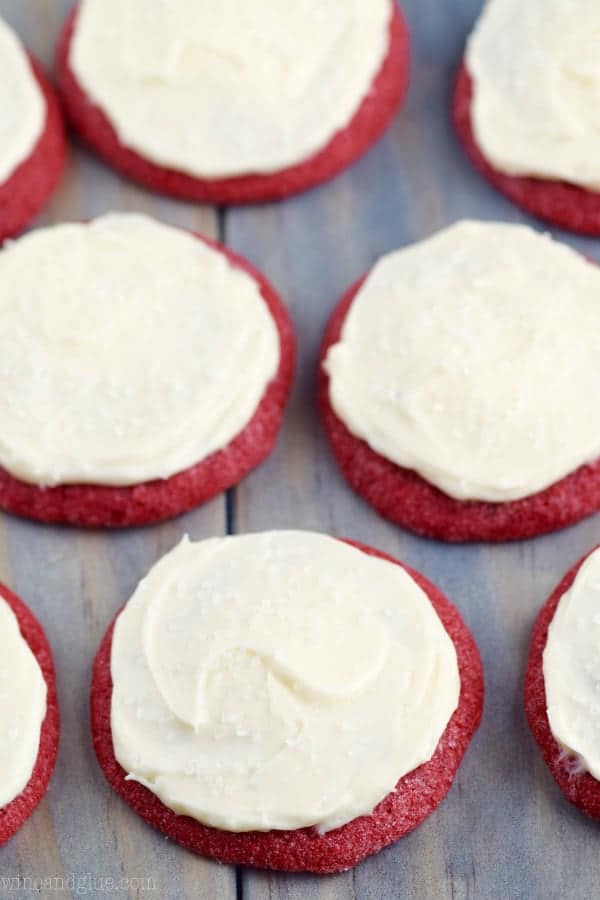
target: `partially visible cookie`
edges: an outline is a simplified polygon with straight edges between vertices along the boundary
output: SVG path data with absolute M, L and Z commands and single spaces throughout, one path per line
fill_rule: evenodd
M 66 143 L 63 123 L 58 101 L 50 84 L 39 63 L 24 50 L 14 32 L 0 19 L 0 69 L 2 76 L 0 83 L 0 242 L 21 232 L 44 206 L 58 183 L 66 161 Z
M 524 690 L 525 707 L 530 728 L 554 779 L 568 800 L 594 819 L 600 819 L 600 770 L 598 766 L 598 741 L 594 739 L 597 717 L 598 670 L 599 662 L 596 634 L 600 620 L 600 548 L 596 548 L 580 560 L 569 570 L 540 611 L 532 633 Z
M 330 553 L 352 573 L 354 592 L 343 575 L 338 582 L 339 597 L 329 596 L 330 573 L 323 554 L 337 540 L 298 532 L 275 532 L 182 545 L 158 563 L 104 636 L 94 663 L 91 699 L 92 733 L 98 760 L 110 785 L 142 818 L 188 849 L 224 862 L 288 871 L 333 872 L 346 870 L 416 828 L 443 800 L 482 715 L 483 675 L 477 646 L 456 609 L 428 580 L 381 552 L 350 542 Z M 433 680 L 427 684 L 413 672 L 414 695 L 406 698 L 403 679 L 387 686 L 387 722 L 394 723 L 393 711 L 419 705 L 426 733 L 437 720 L 425 757 L 415 757 L 408 712 L 402 719 L 403 746 L 376 765 L 367 761 L 382 753 L 389 736 L 373 730 L 380 701 L 377 687 L 396 651 L 387 644 L 406 600 L 401 640 L 416 640 L 402 655 L 405 666 L 414 666 L 414 647 Z M 137 644 L 136 627 L 132 623 L 149 601 L 152 607 L 147 634 L 161 700 L 146 699 L 138 708 L 144 747 L 139 759 L 126 737 L 127 704 L 136 703 L 140 670 L 130 670 L 122 647 Z M 242 643 L 222 646 L 222 632 L 211 633 L 211 651 L 185 619 L 195 607 L 235 625 L 241 595 L 251 596 L 258 577 L 263 587 L 260 601 L 244 613 Z M 177 672 L 169 666 L 170 653 L 185 628 L 189 647 L 197 649 L 194 683 L 201 686 L 196 705 L 188 706 L 187 651 L 178 654 Z M 406 766 L 411 769 L 390 786 L 373 810 L 347 821 L 356 802 L 365 803 L 385 771 Z M 287 631 L 276 613 L 279 605 L 289 626 L 290 603 L 301 594 L 312 611 L 316 601 L 322 605 L 322 616 L 305 621 L 297 607 Z M 363 691 L 370 705 L 364 732 L 354 735 L 355 709 Z M 254 692 L 263 671 L 269 672 L 269 722 L 261 717 L 261 691 Z M 163 629 L 162 573 L 170 579 L 179 599 L 169 592 L 170 624 Z M 344 716 L 322 745 L 318 728 L 335 721 L 337 703 L 343 697 Z M 283 827 L 284 820 L 307 818 L 314 803 L 313 821 L 322 827 Z M 187 559 L 194 565 L 201 593 L 186 590 Z M 283 641 L 279 654 L 269 644 L 271 614 Z M 156 702 L 178 712 L 156 718 L 147 704 Z M 286 717 L 292 707 L 305 727 L 294 735 L 293 720 Z M 311 741 L 319 766 L 308 766 L 305 756 Z M 160 728 L 164 730 L 164 767 L 150 757 L 161 753 Z M 244 781 L 247 762 L 254 768 L 257 785 Z M 115 756 L 138 766 L 131 778 Z M 378 585 L 378 591 L 363 591 L 365 576 Z M 276 765 L 270 742 L 280 747 L 281 767 Z M 342 791 L 338 784 L 349 768 L 354 773 Z M 254 562 L 248 571 L 242 557 L 245 546 Z M 205 734 L 206 755 L 192 735 Z M 360 628 L 360 648 L 345 652 L 356 637 Z M 230 577 L 241 579 L 236 592 L 228 587 Z M 421 615 L 424 632 L 412 633 Z M 203 724 L 183 724 L 189 715 Z M 337 617 L 338 628 L 329 628 L 331 616 Z M 317 803 L 319 778 L 324 797 Z M 379 565 L 360 560 L 364 553 Z M 149 763 L 154 775 L 141 774 Z M 278 590 L 285 578 L 289 592 Z M 120 630 L 116 651 L 114 626 Z M 361 595 L 362 613 L 354 608 Z M 245 675 L 236 683 L 235 671 Z M 324 746 L 332 759 L 322 757 Z M 276 819 L 282 827 L 268 827 Z M 418 766 L 407 761 L 422 758 Z
M 0 461 L 0 508 L 38 520 L 95 527 L 141 525 L 174 516 L 204 502 L 233 485 L 267 457 L 275 442 L 293 375 L 295 343 L 289 315 L 274 289 L 249 263 L 215 243 L 141 216 L 111 214 L 86 225 L 63 225 L 30 234 L 0 253 L 0 284 L 11 284 L 11 311 L 3 323 L 2 356 L 19 378 L 11 387 L 6 378 Z
M 386 518 L 426 536 L 449 541 L 503 541 L 530 537 L 565 527 L 600 509 L 600 433 L 588 405 L 598 373 L 596 337 L 600 323 L 600 307 L 596 301 L 600 271 L 571 250 L 520 225 L 462 222 L 427 240 L 386 257 L 345 295 L 333 311 L 322 344 L 319 377 L 319 401 L 324 427 L 339 466 L 351 486 Z M 552 473 L 546 467 L 564 453 L 567 443 L 575 454 Z M 332 403 L 332 373 L 338 382 L 338 403 Z M 577 449 L 579 427 L 588 433 Z M 563 411 L 574 417 L 567 427 Z
M 60 88 L 67 113 L 75 129 L 98 154 L 127 176 L 161 192 L 191 200 L 222 204 L 255 203 L 287 197 L 330 179 L 365 153 L 388 127 L 407 90 L 409 75 L 409 32 L 399 7 L 390 0 L 364 0 L 356 6 L 322 3 L 313 8 L 314 23 L 303 5 L 267 3 L 247 9 L 177 1 L 162 24 L 148 19 L 135 6 L 84 0 L 69 15 L 58 45 L 57 60 Z M 139 31 L 154 51 L 147 59 L 140 48 L 138 74 L 132 68 L 132 42 Z M 103 65 L 100 55 L 104 52 L 110 54 L 110 66 Z M 260 31 L 254 34 L 256 15 L 261 17 Z M 181 93 L 174 90 L 181 76 Z
M 489 0 L 472 34 L 455 83 L 452 112 L 456 131 L 474 167 L 503 194 L 527 212 L 561 228 L 589 235 L 600 235 L 600 169 L 598 165 L 597 98 L 600 80 L 595 59 L 596 48 L 594 22 L 600 27 L 599 7 L 586 3 L 586 13 L 576 17 L 568 0 L 555 1 L 550 17 L 545 0 L 532 0 L 523 6 L 516 0 Z
M 452 114 L 457 133 L 471 161 L 481 174 L 509 199 L 530 214 L 559 227 L 583 234 L 600 235 L 600 194 L 563 181 L 511 175 L 494 168 L 484 156 L 474 137 L 471 117 L 472 99 L 472 81 L 464 62 L 458 73 L 454 89 Z
M 4 673 L 10 684 L 10 693 L 2 692 L 0 699 L 0 721 L 6 728 L 9 740 L 0 750 L 0 798 L 0 846 L 7 842 L 21 827 L 44 796 L 53 771 L 58 749 L 60 722 L 53 661 L 49 645 L 41 625 L 23 602 L 4 586 L 0 584 L 0 676 Z

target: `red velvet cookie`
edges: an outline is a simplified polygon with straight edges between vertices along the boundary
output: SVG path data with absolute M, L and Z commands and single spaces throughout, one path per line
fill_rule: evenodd
M 39 753 L 30 780 L 22 792 L 6 806 L 0 809 L 0 846 L 6 843 L 21 827 L 39 803 L 44 795 L 53 772 L 58 750 L 60 724 L 54 667 L 50 648 L 42 627 L 32 613 L 24 603 L 4 586 L 0 584 L 0 596 L 7 602 L 17 619 L 21 634 L 31 649 L 40 667 L 47 686 L 47 712 L 41 728 Z
M 16 168 L 6 181 L 0 184 L 0 242 L 21 232 L 38 213 L 52 194 L 61 176 L 66 160 L 66 144 L 64 128 L 59 103 L 50 84 L 38 62 L 30 56 L 32 72 L 42 92 L 46 106 L 46 117 L 44 129 L 29 157 Z
M 484 691 L 482 665 L 475 641 L 455 608 L 438 589 L 417 572 L 404 567 L 427 595 L 456 648 L 461 681 L 459 704 L 440 740 L 432 759 L 400 779 L 394 792 L 382 800 L 371 815 L 357 818 L 337 829 L 321 834 L 310 828 L 287 831 L 233 833 L 202 825 L 192 818 L 176 814 L 161 802 L 158 797 L 138 782 L 125 780 L 126 774 L 115 758 L 110 723 L 112 687 L 110 664 L 113 622 L 104 636 L 94 662 L 91 695 L 91 719 L 94 747 L 99 762 L 110 785 L 142 818 L 188 849 L 224 863 L 249 865 L 286 871 L 337 872 L 353 867 L 367 856 L 394 842 L 415 828 L 436 808 L 446 795 L 481 717 Z M 392 557 L 356 542 L 346 541 L 366 553 L 402 565 Z
M 561 598 L 571 587 L 581 566 L 594 550 L 591 550 L 569 570 L 542 608 L 536 620 L 532 633 L 524 689 L 525 708 L 530 727 L 544 759 L 554 779 L 568 800 L 592 818 L 600 819 L 600 782 L 587 772 L 582 772 L 576 760 L 571 757 L 560 747 L 551 730 L 547 712 L 545 684 L 543 672 L 543 656 L 547 641 L 549 628 Z
M 506 541 L 536 536 L 568 526 L 600 509 L 600 460 L 582 467 L 539 493 L 517 500 L 499 503 L 479 501 L 461 501 L 447 495 L 413 471 L 399 466 L 372 450 L 366 442 L 354 436 L 334 412 L 329 396 L 329 378 L 323 367 L 328 348 L 339 340 L 344 321 L 354 298 L 364 282 L 364 277 L 350 289 L 335 308 L 327 326 L 321 350 L 319 374 L 319 404 L 325 430 L 334 454 L 347 481 L 355 491 L 372 505 L 379 514 L 395 523 L 428 537 L 454 542 L 475 541 Z
M 165 479 L 158 479 L 130 486 L 112 486 L 88 484 L 72 484 L 44 487 L 21 481 L 0 468 L 0 508 L 14 514 L 49 523 L 60 523 L 88 527 L 117 527 L 145 525 L 179 515 L 211 499 L 234 485 L 268 456 L 274 446 L 292 381 L 295 361 L 295 342 L 292 325 L 285 306 L 271 285 L 249 262 L 216 243 L 198 235 L 199 239 L 223 253 L 229 261 L 252 276 L 257 282 L 279 333 L 280 359 L 278 371 L 269 384 L 250 422 L 228 445 L 192 466 Z
M 89 145 L 112 166 L 130 178 L 160 192 L 189 200 L 223 205 L 261 202 L 279 199 L 308 189 L 333 177 L 365 153 L 388 127 L 408 88 L 410 59 L 408 27 L 395 1 L 390 30 L 389 50 L 371 89 L 348 126 L 338 132 L 324 148 L 305 161 L 271 174 L 251 174 L 235 177 L 203 179 L 157 165 L 122 145 L 107 116 L 86 95 L 78 83 L 69 65 L 69 49 L 76 21 L 77 9 L 73 9 L 65 24 L 57 47 L 57 65 L 59 84 L 67 114 L 74 128 Z
M 593 192 L 567 182 L 540 178 L 508 175 L 494 168 L 487 160 L 476 142 L 471 120 L 472 80 L 463 61 L 457 77 L 454 92 L 452 114 L 457 133 L 473 165 L 505 196 L 529 213 L 559 227 L 583 234 L 600 235 L 600 192 Z

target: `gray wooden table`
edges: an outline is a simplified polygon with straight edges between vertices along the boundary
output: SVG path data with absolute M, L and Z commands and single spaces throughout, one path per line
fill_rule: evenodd
M 600 516 L 556 535 L 506 546 L 447 546 L 412 536 L 384 522 L 347 489 L 332 460 L 319 427 L 314 401 L 317 348 L 328 313 L 341 292 L 384 252 L 416 240 L 461 217 L 528 221 L 473 173 L 450 130 L 448 110 L 452 79 L 467 36 L 482 0 L 405 0 L 404 7 L 412 30 L 414 56 L 410 97 L 387 137 L 353 169 L 322 188 L 285 203 L 238 210 L 222 210 L 170 202 L 124 182 L 80 148 L 72 147 L 68 173 L 55 199 L 37 224 L 91 217 L 111 209 L 144 211 L 169 222 L 200 230 L 246 255 L 270 277 L 291 309 L 299 339 L 299 371 L 277 452 L 237 489 L 194 512 L 164 525 L 119 533 L 81 532 L 0 517 L 0 577 L 29 603 L 45 626 L 56 656 L 63 725 L 57 770 L 45 800 L 20 833 L 0 851 L 0 897 L 88 896 L 271 900 L 391 900 L 397 898 L 589 898 L 600 894 L 600 828 L 568 806 L 549 777 L 526 726 L 520 695 L 530 627 L 536 612 L 562 573 L 600 538 Z M 350 536 L 398 556 L 433 579 L 459 607 L 479 642 L 486 670 L 486 707 L 482 724 L 449 795 L 437 812 L 413 834 L 346 874 L 324 878 L 280 875 L 221 867 L 180 849 L 142 822 L 106 785 L 94 759 L 89 733 L 88 694 L 91 659 L 108 622 L 150 566 L 186 532 L 195 539 L 224 533 L 287 527 L 308 528 Z M 0 0 L 0 11 L 44 63 L 51 64 L 54 41 L 70 0 Z M 560 236 L 600 261 L 600 243 Z M 64 878 L 64 891 L 38 890 L 34 878 Z

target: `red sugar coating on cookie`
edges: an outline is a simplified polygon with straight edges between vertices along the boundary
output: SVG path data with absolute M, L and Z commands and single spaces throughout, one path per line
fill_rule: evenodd
M 581 559 L 569 570 L 538 614 L 532 634 L 524 686 L 525 710 L 530 727 L 544 759 L 554 779 L 568 800 L 594 819 L 600 819 L 600 782 L 587 772 L 583 772 L 577 760 L 560 747 L 551 730 L 547 712 L 546 692 L 543 671 L 543 655 L 547 641 L 548 630 L 561 598 L 571 587 L 581 566 L 593 550 Z
M 186 469 L 167 478 L 154 480 L 131 486 L 114 487 L 103 485 L 84 484 L 43 487 L 18 480 L 0 467 L 0 508 L 14 514 L 49 523 L 61 523 L 86 527 L 114 527 L 137 526 L 153 523 L 181 514 L 205 502 L 234 485 L 267 457 L 275 444 L 293 376 L 295 360 L 295 340 L 291 321 L 283 302 L 264 276 L 245 259 L 209 239 L 196 235 L 199 239 L 225 255 L 230 262 L 254 278 L 278 330 L 280 346 L 280 363 L 276 374 L 269 384 L 250 422 L 227 446 Z
M 75 129 L 88 144 L 111 165 L 127 176 L 157 191 L 185 199 L 222 205 L 252 203 L 280 199 L 308 189 L 333 177 L 365 153 L 388 127 L 408 88 L 410 61 L 410 38 L 405 20 L 394 1 L 390 30 L 389 50 L 371 89 L 348 126 L 336 134 L 324 148 L 305 161 L 270 174 L 251 174 L 234 177 L 203 179 L 155 164 L 122 144 L 108 118 L 101 109 L 93 104 L 79 85 L 69 65 L 69 49 L 75 25 L 77 10 L 73 10 L 65 23 L 57 48 L 57 69 L 60 89 L 67 114 Z
M 47 709 L 40 733 L 40 746 L 36 762 L 30 779 L 23 791 L 11 802 L 0 809 L 0 846 L 4 845 L 20 828 L 36 807 L 44 795 L 53 772 L 58 750 L 60 724 L 54 667 L 50 648 L 42 626 L 24 603 L 4 586 L 0 584 L 0 597 L 7 602 L 17 619 L 21 634 L 31 649 L 40 667 L 47 686 Z
M 335 830 L 322 834 L 311 828 L 283 831 L 235 833 L 208 827 L 189 817 L 176 814 L 161 802 L 157 796 L 136 781 L 125 781 L 126 774 L 115 758 L 110 723 L 112 687 L 110 664 L 113 622 L 104 636 L 94 662 L 91 695 L 91 724 L 96 755 L 110 785 L 143 819 L 186 848 L 224 863 L 249 865 L 269 869 L 326 873 L 344 871 L 413 830 L 440 804 L 450 788 L 457 770 L 481 718 L 484 689 L 482 664 L 475 641 L 455 608 L 445 596 L 423 576 L 406 566 L 402 566 L 425 592 L 455 646 L 461 681 L 459 704 L 440 740 L 432 759 L 400 779 L 394 791 L 381 801 L 371 815 L 360 817 Z M 359 543 L 346 541 L 367 554 L 401 565 L 396 559 Z
M 0 243 L 6 239 L 15 235 L 25 228 L 41 209 L 52 194 L 60 179 L 66 160 L 66 143 L 64 127 L 59 102 L 39 63 L 29 54 L 32 71 L 42 92 L 46 106 L 46 117 L 44 129 L 30 156 L 17 167 L 6 181 L 0 184 Z
M 540 178 L 508 175 L 494 168 L 486 159 L 476 141 L 471 121 L 472 79 L 463 61 L 457 77 L 454 91 L 452 115 L 456 131 L 473 165 L 505 196 L 529 213 L 559 227 L 583 234 L 600 235 L 600 192 L 593 192 L 567 182 Z
M 582 467 L 539 493 L 517 500 L 500 503 L 456 500 L 447 495 L 413 471 L 399 466 L 372 450 L 367 443 L 352 434 L 334 412 L 329 395 L 329 377 L 322 365 L 329 347 L 339 340 L 343 324 L 352 302 L 365 280 L 366 275 L 348 291 L 335 308 L 326 329 L 320 355 L 318 398 L 324 428 L 337 461 L 348 483 L 361 496 L 384 518 L 425 536 L 451 542 L 480 541 L 508 541 L 536 536 L 566 527 L 600 509 L 600 460 Z

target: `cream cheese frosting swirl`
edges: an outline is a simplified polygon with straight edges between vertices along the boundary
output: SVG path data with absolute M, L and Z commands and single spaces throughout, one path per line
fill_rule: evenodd
M 16 617 L 4 599 L 0 596 L 0 809 L 6 806 L 23 791 L 31 777 L 39 751 L 41 729 L 46 713 L 47 686 L 39 665 L 26 641 L 22 637 Z
M 594 191 L 600 191 L 600 4 L 593 0 L 488 0 L 468 43 L 466 61 L 473 83 L 472 121 L 477 142 L 487 159 L 498 169 L 509 174 L 564 180 Z
M 183 470 L 226 446 L 250 421 L 278 367 L 280 354 L 277 328 L 254 278 L 228 261 L 225 255 L 188 233 L 140 215 L 114 213 L 87 224 L 66 224 L 35 231 L 0 251 L 0 464 L 18 479 L 37 484 L 82 483 L 128 485 L 168 476 Z
M 316 533 L 283 531 L 181 543 L 154 566 L 117 619 L 112 640 L 111 669 L 113 685 L 111 720 L 115 756 L 130 777 L 144 784 L 172 810 L 228 831 L 291 829 L 314 825 L 325 831 L 371 811 L 405 774 L 430 759 L 459 701 L 460 681 L 455 648 L 424 592 L 399 565 L 367 555 L 343 542 Z
M 391 0 L 254 0 L 249 4 L 236 0 L 126 0 L 80 0 L 69 62 L 79 84 L 110 120 L 122 144 L 154 162 L 203 179 L 258 173 L 271 173 L 303 161 L 326 146 L 338 131 L 347 126 L 367 95 L 388 51 L 390 22 L 393 8 Z
M 570 248 L 524 226 L 466 221 L 455 224 L 424 241 L 384 257 L 375 266 L 353 300 L 337 343 L 329 349 L 325 363 L 332 406 L 349 431 L 369 444 L 373 450 L 402 467 L 413 469 L 452 498 L 502 502 L 532 496 L 600 455 L 600 269 Z
M 30 156 L 43 131 L 46 111 L 43 95 L 33 74 L 26 54 L 17 36 L 0 17 L 0 185 L 9 179 L 16 168 Z

